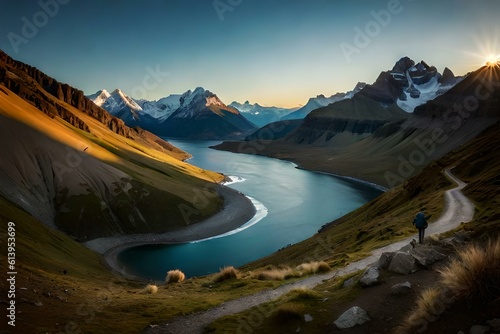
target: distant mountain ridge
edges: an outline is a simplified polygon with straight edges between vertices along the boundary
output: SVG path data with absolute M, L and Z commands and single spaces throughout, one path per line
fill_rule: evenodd
M 262 127 L 268 124 L 279 120 L 289 114 L 297 110 L 299 108 L 284 108 L 272 106 L 270 107 L 262 106 L 257 103 L 252 104 L 248 101 L 246 101 L 242 104 L 235 101 L 228 105 L 235 108 L 248 119 L 248 120 L 259 127 Z
M 129 126 L 134 127 L 138 126 L 161 136 L 196 139 L 222 139 L 241 138 L 255 130 L 255 126 L 241 115 L 238 110 L 225 104 L 213 93 L 199 86 L 193 91 L 189 90 L 182 94 L 176 94 L 170 95 L 157 101 L 134 100 L 118 88 L 110 94 L 106 90 L 102 90 L 88 97 L 101 106 L 111 114 L 121 119 Z
M 345 93 L 337 93 L 329 97 L 326 97 L 322 94 L 315 97 L 310 98 L 305 106 L 287 115 L 282 118 L 284 120 L 291 120 L 302 119 L 306 117 L 310 112 L 314 110 L 345 99 L 353 97 L 357 93 L 367 85 L 363 82 L 359 82 L 352 91 L 349 91 Z

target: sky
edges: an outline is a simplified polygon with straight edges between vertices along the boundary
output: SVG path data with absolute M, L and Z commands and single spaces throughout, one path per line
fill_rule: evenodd
M 500 0 L 235 0 L 149 0 L 137 1 L 115 0 L 0 0 L 0 48 L 12 57 L 36 67 L 53 77 L 91 94 L 101 89 L 113 90 L 119 88 L 133 97 L 154 100 L 173 94 L 180 94 L 200 86 L 216 94 L 227 104 L 233 101 L 257 103 L 267 106 L 295 107 L 306 104 L 309 98 L 321 94 L 328 96 L 351 90 L 359 81 L 373 83 L 381 71 L 390 70 L 398 59 L 406 55 L 417 62 L 423 60 L 442 72 L 446 66 L 459 76 L 483 66 L 491 55 L 495 59 L 500 53 Z

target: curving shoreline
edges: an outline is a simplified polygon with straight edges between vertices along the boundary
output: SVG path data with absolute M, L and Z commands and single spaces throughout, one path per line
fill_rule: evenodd
M 100 238 L 86 242 L 85 246 L 103 255 L 103 261 L 106 266 L 113 271 L 121 275 L 131 278 L 138 279 L 142 279 L 128 272 L 125 267 L 120 267 L 117 260 L 118 254 L 125 249 L 146 244 L 177 244 L 197 241 L 221 235 L 240 228 L 253 218 L 257 213 L 257 209 L 249 198 L 238 191 L 224 186 L 219 186 L 218 190 L 220 195 L 224 198 L 224 205 L 222 209 L 214 215 L 201 222 L 172 231 L 159 234 L 152 233 Z
M 218 212 L 204 221 L 172 231 L 160 234 L 152 233 L 100 238 L 89 241 L 85 243 L 87 247 L 103 255 L 103 263 L 112 271 L 122 276 L 133 279 L 144 280 L 133 273 L 128 272 L 127 268 L 119 266 L 118 256 L 123 250 L 137 246 L 159 244 L 178 244 L 203 241 L 209 239 L 220 237 L 231 234 L 235 231 L 241 230 L 249 222 L 254 219 L 260 220 L 259 213 L 256 206 L 251 199 L 238 191 L 220 184 L 218 189 L 219 193 L 224 199 L 224 207 Z M 316 173 L 328 175 L 353 182 L 363 184 L 384 192 L 388 189 L 371 182 L 357 178 L 304 168 L 292 162 L 296 168 Z M 243 181 L 229 179 L 229 184 Z

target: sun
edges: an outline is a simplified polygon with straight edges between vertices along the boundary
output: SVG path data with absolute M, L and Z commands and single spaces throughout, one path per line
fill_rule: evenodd
M 485 57 L 486 59 L 486 65 L 491 67 L 492 66 L 498 66 L 500 61 L 500 55 L 499 55 L 490 54 Z

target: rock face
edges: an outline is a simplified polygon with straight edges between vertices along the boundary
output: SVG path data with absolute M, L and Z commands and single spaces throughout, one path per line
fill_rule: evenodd
M 357 306 L 355 306 L 343 313 L 334 323 L 339 329 L 344 329 L 351 328 L 357 325 L 361 325 L 370 320 L 370 319 L 366 311 L 361 308 Z
M 65 109 L 62 105 L 55 103 L 51 96 L 41 93 L 32 89 L 33 86 L 24 84 L 24 80 L 38 85 L 54 97 L 75 107 L 96 119 L 114 132 L 127 137 L 131 137 L 131 129 L 126 126 L 121 120 L 110 115 L 103 109 L 95 105 L 92 101 L 85 97 L 83 92 L 66 84 L 63 84 L 48 76 L 39 70 L 26 64 L 14 60 L 4 53 L 0 51 L 0 67 L 5 70 L 0 72 L 0 83 L 2 83 L 20 97 L 30 102 L 47 115 L 53 118 L 58 116 L 70 124 L 80 129 L 88 132 L 89 128 L 82 119 Z
M 380 283 L 379 282 L 378 277 L 379 279 L 379 271 L 377 267 L 370 267 L 365 271 L 363 275 L 360 279 L 359 281 L 362 287 L 369 287 Z

